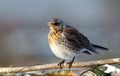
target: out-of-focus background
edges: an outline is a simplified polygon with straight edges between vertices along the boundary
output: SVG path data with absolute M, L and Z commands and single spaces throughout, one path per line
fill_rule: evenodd
M 120 1 L 118 0 L 0 0 L 0 66 L 8 66 L 12 65 L 17 66 L 25 65 L 38 64 L 42 64 L 58 62 L 62 61 L 58 58 L 54 56 L 49 47 L 47 40 L 47 35 L 49 31 L 49 27 L 46 25 L 49 20 L 53 18 L 59 18 L 66 22 L 66 23 L 78 28 L 78 30 L 89 38 L 92 43 L 95 43 L 109 48 L 113 51 L 111 52 L 104 52 L 99 50 L 100 54 L 102 55 L 98 55 L 94 54 L 90 56 L 86 55 L 82 55 L 78 56 L 76 60 L 79 61 L 94 60 L 99 59 L 103 59 L 116 57 L 120 57 Z

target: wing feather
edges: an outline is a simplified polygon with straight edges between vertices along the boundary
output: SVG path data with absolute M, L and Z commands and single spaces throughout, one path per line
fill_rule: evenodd
M 90 43 L 90 42 L 87 37 L 86 37 L 78 31 L 78 30 L 71 26 L 66 26 L 64 30 L 63 29 L 63 33 L 66 38 L 67 39 L 69 39 L 67 40 L 75 45 L 77 46 L 75 47 L 81 48 L 82 47 L 87 49 L 95 53 L 98 53 L 92 46 Z

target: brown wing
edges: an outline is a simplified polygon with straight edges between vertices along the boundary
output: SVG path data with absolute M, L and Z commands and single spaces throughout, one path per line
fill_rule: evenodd
M 66 26 L 66 27 L 63 32 L 63 33 L 67 40 L 68 39 L 71 43 L 75 42 L 73 43 L 77 45 L 76 46 L 85 48 L 95 53 L 98 53 L 92 46 L 90 43 L 90 42 L 87 37 L 86 37 L 78 31 L 78 30 L 71 26 Z
M 83 46 L 82 48 L 80 41 L 78 39 L 78 35 L 79 35 L 77 31 L 76 32 L 75 28 L 73 28 L 70 26 L 66 26 L 64 30 L 63 29 L 63 34 L 64 36 L 72 45 L 73 46 L 77 48 L 81 48 L 82 50 Z

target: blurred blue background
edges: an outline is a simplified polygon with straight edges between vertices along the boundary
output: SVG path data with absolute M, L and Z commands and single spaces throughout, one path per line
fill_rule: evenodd
M 47 40 L 47 35 L 49 31 L 49 27 L 46 25 L 49 20 L 53 18 L 59 18 L 66 22 L 66 23 L 75 27 L 82 33 L 88 37 L 92 43 L 95 43 L 109 48 L 113 51 L 111 52 L 106 52 L 100 51 L 102 55 L 96 55 L 94 54 L 90 56 L 85 55 L 81 55 L 75 60 L 79 61 L 94 60 L 99 59 L 103 59 L 116 57 L 120 57 L 120 1 L 118 0 L 0 0 L 0 66 L 8 66 L 12 65 L 17 66 L 35 64 L 44 64 L 58 62 L 62 61 L 58 58 L 54 56 L 49 47 Z

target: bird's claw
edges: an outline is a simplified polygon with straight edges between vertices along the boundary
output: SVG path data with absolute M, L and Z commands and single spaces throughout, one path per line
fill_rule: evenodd
M 72 60 L 72 61 L 71 61 L 66 64 L 69 64 L 69 71 L 72 66 L 73 61 L 74 62 L 75 56 L 74 56 Z
M 61 70 L 62 68 L 62 67 L 65 62 L 65 60 L 61 61 L 59 64 L 58 62 L 58 67 L 59 65 Z
M 69 71 L 72 66 L 72 62 L 73 64 L 72 60 L 71 62 L 66 63 L 69 64 Z

